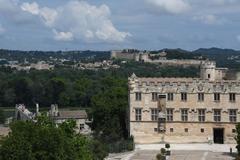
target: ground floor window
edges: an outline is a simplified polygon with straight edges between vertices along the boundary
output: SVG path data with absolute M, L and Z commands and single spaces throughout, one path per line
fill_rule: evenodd
M 181 120 L 184 121 L 188 121 L 188 109 L 181 109 Z
M 141 121 L 142 119 L 142 109 L 140 108 L 136 108 L 135 111 L 135 120 L 137 121 Z
M 219 109 L 214 109 L 214 121 L 216 122 L 220 122 L 221 120 L 221 110 Z
M 84 124 L 80 124 L 80 130 L 83 130 L 84 128 Z
M 168 108 L 167 111 L 167 115 L 166 113 L 167 119 L 167 121 L 173 121 L 173 109 Z
M 230 109 L 229 112 L 229 121 L 232 122 L 236 122 L 237 120 L 237 110 L 235 109 Z
M 198 118 L 199 122 L 204 122 L 205 120 L 205 109 L 199 109 L 198 112 Z
M 152 109 L 151 110 L 151 120 L 153 121 L 157 121 L 158 120 L 158 116 L 159 110 L 160 109 L 154 108 Z

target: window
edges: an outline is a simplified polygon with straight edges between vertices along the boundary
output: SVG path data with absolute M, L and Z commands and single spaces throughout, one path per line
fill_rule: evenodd
M 232 133 L 236 133 L 236 129 L 232 129 Z
M 157 121 L 158 119 L 158 117 L 159 109 L 155 108 L 153 109 L 151 109 L 151 120 L 153 121 Z
M 205 109 L 199 109 L 198 112 L 198 118 L 199 122 L 204 122 L 205 120 Z
M 234 93 L 229 93 L 229 101 L 231 102 L 235 102 L 236 96 L 236 94 Z
M 155 92 L 153 92 L 152 95 L 152 101 L 157 101 L 158 99 L 158 94 Z
M 167 121 L 173 121 L 173 109 L 169 109 L 169 108 L 165 111 L 167 111 L 166 117 L 167 115 Z
M 208 78 L 209 80 L 211 76 L 209 75 L 211 74 L 208 74 Z
M 170 128 L 170 132 L 173 132 L 174 131 L 173 128 Z
M 80 124 L 80 130 L 83 130 L 84 128 L 84 124 Z
M 169 93 L 167 94 L 168 96 L 168 101 L 173 101 L 173 93 Z
M 135 93 L 136 95 L 136 101 L 141 101 L 141 92 L 137 92 Z
M 202 132 L 200 133 L 204 133 L 204 129 L 202 127 L 200 131 Z
M 214 121 L 216 122 L 220 122 L 221 120 L 221 110 L 219 109 L 214 109 Z
M 158 132 L 158 128 L 154 128 L 154 132 Z
M 236 122 L 237 120 L 237 110 L 233 109 L 230 109 L 229 112 L 229 121 L 232 122 Z
M 181 109 L 181 117 L 182 121 L 188 121 L 188 109 Z
M 184 131 L 187 132 L 188 132 L 188 128 L 185 128 Z
M 140 108 L 136 108 L 135 111 L 135 117 L 136 121 L 141 121 L 142 119 L 142 109 Z
M 214 93 L 214 100 L 215 102 L 219 102 L 220 100 L 220 93 Z
M 181 100 L 183 101 L 187 101 L 187 93 L 181 93 Z
M 198 101 L 204 101 L 204 93 L 198 93 Z

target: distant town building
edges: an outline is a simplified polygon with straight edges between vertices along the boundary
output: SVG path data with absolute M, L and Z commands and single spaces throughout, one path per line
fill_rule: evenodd
M 54 104 L 55 105 L 51 105 L 51 109 L 49 110 L 48 115 L 56 124 L 60 124 L 67 120 L 75 120 L 76 122 L 76 127 L 75 131 L 78 133 L 86 134 L 90 134 L 91 132 L 90 124 L 92 123 L 91 119 L 90 121 L 87 114 L 85 110 L 72 110 L 74 111 L 66 110 L 60 110 L 58 109 L 58 105 Z M 17 120 L 21 120 L 25 121 L 28 120 L 36 122 L 37 120 L 37 116 L 42 114 L 39 111 L 39 106 L 40 105 L 36 104 L 36 111 L 35 113 L 30 111 L 26 108 L 24 104 L 17 104 L 15 110 L 15 119 Z
M 24 104 L 17 104 L 15 108 L 15 119 L 18 120 L 22 120 L 27 121 L 25 120 L 30 120 L 34 121 L 36 117 L 36 113 L 38 112 L 38 104 L 37 107 L 37 112 L 35 113 L 32 112 L 27 109 Z
M 56 124 L 60 124 L 67 120 L 75 120 L 76 122 L 76 129 L 75 129 L 77 133 L 88 134 L 92 133 L 91 132 L 91 129 L 89 125 L 93 122 L 91 121 L 90 121 L 87 114 L 85 110 L 76 110 L 72 111 L 66 110 L 59 110 L 57 105 L 55 104 L 56 105 L 51 105 L 51 109 L 48 113 L 51 119 L 52 118 Z
M 201 63 L 200 78 L 150 78 L 138 77 L 134 74 L 128 79 L 129 91 L 129 135 L 133 136 L 136 143 L 160 143 L 164 142 L 173 143 L 193 143 L 197 142 L 206 143 L 235 143 L 235 139 L 236 131 L 235 126 L 237 122 L 240 122 L 240 80 L 226 80 L 230 77 L 226 77 L 227 68 L 216 68 L 216 63 L 211 61 L 206 61 Z
M 43 70 L 50 70 L 54 69 L 55 66 L 53 65 L 47 64 L 49 63 L 42 61 L 40 61 L 36 63 L 27 64 L 27 63 L 25 64 L 11 63 L 4 65 L 7 67 L 15 68 L 20 71 L 20 70 L 29 71 L 30 69 Z

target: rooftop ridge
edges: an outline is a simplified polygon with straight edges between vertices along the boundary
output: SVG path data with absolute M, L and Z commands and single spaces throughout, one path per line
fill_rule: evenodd
M 136 77 L 132 79 L 133 78 L 129 77 L 130 79 L 128 80 L 143 83 L 153 83 L 151 82 L 158 83 L 191 83 L 193 82 L 210 83 L 214 84 L 221 83 L 221 84 L 226 83 L 230 84 L 233 83 L 235 84 L 240 83 L 240 80 L 219 80 L 211 81 L 207 79 L 203 79 L 194 77 L 195 78 L 191 77 Z

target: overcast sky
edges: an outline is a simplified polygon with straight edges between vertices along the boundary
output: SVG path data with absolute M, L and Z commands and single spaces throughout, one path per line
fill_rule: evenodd
M 10 49 L 33 50 L 83 50 L 87 49 L 96 50 L 106 50 L 128 48 L 148 49 L 175 48 L 180 48 L 190 50 L 201 48 L 215 47 L 226 48 L 240 49 L 240 0 L 0 0 L 0 48 Z

